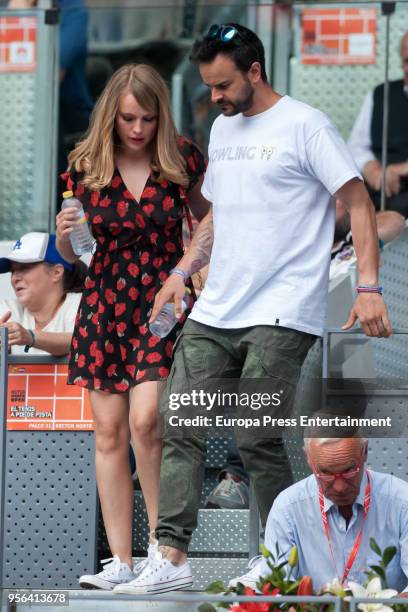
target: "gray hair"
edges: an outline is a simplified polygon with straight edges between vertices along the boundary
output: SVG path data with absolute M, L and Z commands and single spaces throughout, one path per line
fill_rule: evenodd
M 328 444 L 337 443 L 341 441 L 346 440 L 354 439 L 359 441 L 361 448 L 368 440 L 359 436 L 355 436 L 351 438 L 314 438 L 304 437 L 304 447 L 307 452 L 310 450 L 312 440 L 315 440 L 315 446 L 322 446 Z

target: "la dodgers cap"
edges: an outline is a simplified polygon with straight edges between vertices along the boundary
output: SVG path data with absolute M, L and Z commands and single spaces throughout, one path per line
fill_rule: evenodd
M 11 262 L 26 263 L 33 263 L 44 262 L 52 264 L 61 264 L 66 269 L 71 271 L 74 266 L 61 257 L 56 247 L 56 238 L 55 234 L 51 234 L 39 232 L 31 232 L 22 236 L 14 245 L 12 250 L 6 257 L 0 258 L 0 274 L 9 272 L 11 267 Z

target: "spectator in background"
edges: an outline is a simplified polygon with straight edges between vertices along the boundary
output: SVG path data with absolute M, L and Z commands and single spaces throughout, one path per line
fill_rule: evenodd
M 59 50 L 60 72 L 58 144 L 58 176 L 66 170 L 68 153 L 72 146 L 88 128 L 90 116 L 93 106 L 93 101 L 89 92 L 86 76 L 87 40 L 88 12 L 82 0 L 59 0 L 58 5 L 60 11 L 59 34 Z M 28 9 L 37 7 L 37 0 L 9 0 L 8 9 Z M 57 188 L 57 195 L 63 191 L 62 184 L 59 180 Z M 60 210 L 60 199 L 58 195 L 57 209 Z
M 369 544 L 374 537 L 378 546 L 383 552 L 387 547 L 396 546 L 397 553 L 385 570 L 387 586 L 401 592 L 400 597 L 408 597 L 408 483 L 390 474 L 380 473 L 366 468 L 368 441 L 359 437 L 333 438 L 305 438 L 305 449 L 306 457 L 313 474 L 289 487 L 276 498 L 267 520 L 265 542 L 266 548 L 274 553 L 278 544 L 280 553 L 279 561 L 286 559 L 292 546 L 297 546 L 299 562 L 292 574 L 294 579 L 303 576 L 311 576 L 314 588 L 319 589 L 336 577 L 345 586 L 350 580 L 363 585 L 371 566 L 378 565 L 378 556 Z M 264 559 L 260 559 L 258 564 L 252 566 L 252 571 L 239 579 L 242 584 L 255 587 L 260 576 L 269 574 L 270 570 Z M 232 580 L 229 586 L 236 586 L 238 580 Z
M 58 167 L 58 176 L 66 170 L 68 163 L 67 158 L 72 146 L 88 128 L 90 116 L 93 106 L 93 101 L 89 92 L 86 77 L 87 41 L 88 12 L 84 5 L 83 0 L 59 0 L 59 6 L 61 10 L 60 25 L 60 83 L 59 116 Z M 64 190 L 61 180 L 59 179 L 57 194 Z M 60 210 L 60 199 L 57 195 L 57 210 Z
M 350 216 L 342 202 L 336 199 L 336 220 L 334 240 L 331 252 L 330 280 L 337 276 L 348 272 L 349 268 L 356 260 L 351 229 Z M 405 218 L 398 212 L 389 210 L 376 213 L 376 219 L 377 231 L 381 248 L 385 244 L 394 240 L 405 230 Z
M 218 483 L 209 494 L 206 499 L 205 506 L 209 508 L 236 509 L 245 509 L 249 507 L 249 476 L 244 467 L 235 438 L 233 435 L 229 441 L 226 463 L 218 475 Z
M 408 217 L 408 65 L 408 32 L 401 38 L 400 51 L 404 79 L 390 82 L 389 94 L 388 137 L 386 178 L 386 209 L 397 211 Z M 382 128 L 384 83 L 368 92 L 352 130 L 348 143 L 354 158 L 368 185 L 370 195 L 377 209 L 380 209 L 380 200 L 382 173 Z
M 15 300 L 0 300 L 0 325 L 8 328 L 9 348 L 13 354 L 23 354 L 28 351 L 32 354 L 44 354 L 49 353 L 56 356 L 68 354 L 86 272 L 86 267 L 83 262 L 69 263 L 60 256 L 55 246 L 55 234 L 32 232 L 21 237 L 15 244 L 12 250 L 6 257 L 0 258 L 0 273 L 11 272 L 11 283 L 16 296 Z

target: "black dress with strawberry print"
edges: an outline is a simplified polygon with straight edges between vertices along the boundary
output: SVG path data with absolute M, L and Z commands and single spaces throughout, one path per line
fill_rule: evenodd
M 67 186 L 82 203 L 96 241 L 96 248 L 89 269 L 82 298 L 78 312 L 70 350 L 68 383 L 113 393 L 122 393 L 139 383 L 166 378 L 169 374 L 173 344 L 189 309 L 167 337 L 160 339 L 149 332 L 148 321 L 155 296 L 171 270 L 183 255 L 182 222 L 185 211 L 187 193 L 197 182 L 205 170 L 204 158 L 196 146 L 180 136 L 179 145 L 185 160 L 190 183 L 187 189 L 168 181 L 156 182 L 152 174 L 148 179 L 138 203 L 127 189 L 118 170 L 115 170 L 110 186 L 100 191 L 88 191 L 79 181 L 74 172 L 63 174 Z

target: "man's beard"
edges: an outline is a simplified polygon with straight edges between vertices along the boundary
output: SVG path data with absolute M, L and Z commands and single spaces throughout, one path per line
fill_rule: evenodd
M 240 113 L 244 113 L 250 109 L 253 103 L 254 93 L 255 93 L 253 88 L 248 81 L 246 85 L 241 98 L 233 102 L 231 101 L 225 102 L 218 104 L 222 107 L 224 104 L 228 104 L 228 108 L 222 111 L 225 116 L 234 116 Z

